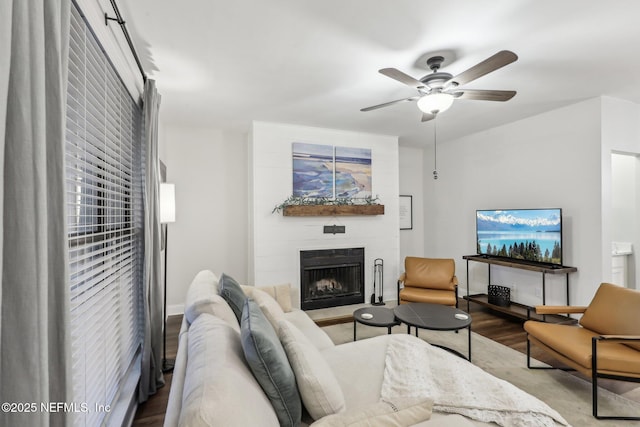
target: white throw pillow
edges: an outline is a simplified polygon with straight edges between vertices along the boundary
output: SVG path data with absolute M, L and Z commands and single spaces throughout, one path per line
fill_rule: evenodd
M 381 401 L 371 404 L 351 409 L 341 413 L 328 416 L 313 423 L 310 427 L 376 427 L 399 426 L 409 426 L 431 419 L 433 402 L 430 398 L 402 398 L 395 401 Z
M 279 304 L 266 292 L 258 288 L 251 286 L 241 286 L 246 295 L 250 298 L 254 300 L 270 323 L 276 332 L 279 327 L 279 322 L 285 319 L 284 312 Z
M 295 326 L 318 350 L 322 351 L 328 348 L 336 346 L 326 332 L 320 327 L 307 315 L 305 311 L 297 309 L 295 309 L 290 312 L 284 314 L 285 318 Z
M 286 320 L 279 321 L 278 334 L 296 377 L 296 383 L 305 407 L 312 418 L 316 420 L 325 416 L 340 412 L 345 409 L 345 399 L 339 384 L 330 368 L 319 351 L 293 324 Z
M 257 286 L 241 285 L 241 287 L 247 296 L 252 296 L 253 290 L 258 290 L 270 296 L 279 306 L 283 312 L 289 312 L 292 310 L 291 289 L 291 284 L 280 284 L 282 285 L 262 286 Z

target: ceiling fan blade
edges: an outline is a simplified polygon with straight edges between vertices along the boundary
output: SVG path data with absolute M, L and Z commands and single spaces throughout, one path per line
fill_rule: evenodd
M 423 113 L 423 115 L 421 121 L 424 122 L 435 119 L 436 115 L 435 114 L 427 113 Z
M 422 82 L 408 75 L 401 71 L 394 68 L 385 68 L 378 71 L 384 75 L 402 83 L 411 87 L 418 88 L 423 88 L 426 86 Z
M 508 101 L 516 95 L 517 91 L 495 90 L 475 90 L 470 89 L 466 90 L 460 91 L 451 94 L 458 99 L 478 100 L 493 101 Z
M 517 55 L 511 51 L 503 50 L 488 58 L 465 71 L 450 79 L 445 85 L 454 84 L 457 86 L 461 86 L 511 63 L 518 59 Z
M 413 97 L 405 98 L 388 102 L 381 104 L 363 108 L 359 111 L 365 112 L 381 108 L 400 103 L 410 101 L 414 101 L 420 98 L 420 96 L 415 96 Z

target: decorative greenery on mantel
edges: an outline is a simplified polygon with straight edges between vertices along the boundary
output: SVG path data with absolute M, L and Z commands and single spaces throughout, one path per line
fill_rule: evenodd
M 346 215 L 375 215 L 384 214 L 384 205 L 378 204 L 378 197 L 356 198 L 317 198 L 297 197 L 291 196 L 273 208 L 272 213 L 282 212 L 284 216 L 323 216 Z

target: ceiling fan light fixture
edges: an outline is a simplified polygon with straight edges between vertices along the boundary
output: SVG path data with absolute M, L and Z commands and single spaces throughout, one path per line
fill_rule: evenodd
M 417 101 L 417 105 L 420 110 L 425 113 L 436 114 L 445 111 L 450 108 L 453 103 L 454 99 L 453 95 L 446 93 L 437 93 L 424 96 Z

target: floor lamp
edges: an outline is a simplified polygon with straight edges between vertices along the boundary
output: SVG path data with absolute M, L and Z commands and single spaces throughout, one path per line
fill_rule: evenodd
M 175 185 L 168 183 L 160 183 L 160 222 L 164 229 L 164 274 L 163 313 L 163 341 L 162 372 L 170 372 L 173 370 L 175 361 L 166 358 L 166 340 L 167 318 L 167 264 L 168 242 L 168 223 L 175 223 Z

